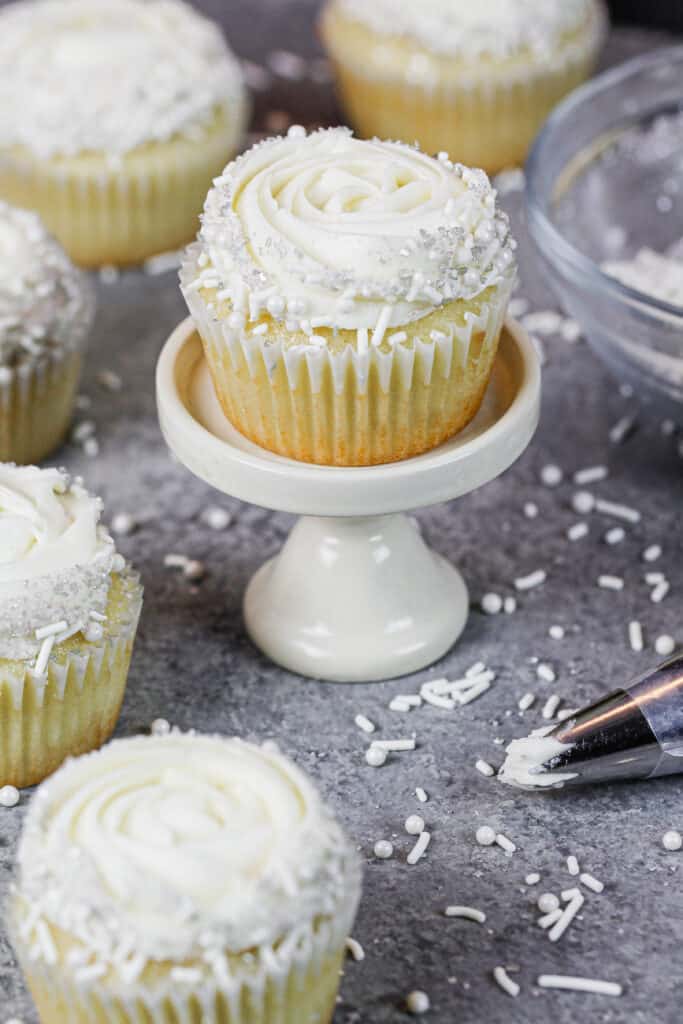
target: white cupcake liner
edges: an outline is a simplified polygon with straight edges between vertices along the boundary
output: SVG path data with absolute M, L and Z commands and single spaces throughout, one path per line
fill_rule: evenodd
M 182 1024 L 226 1024 L 327 1024 L 334 1012 L 346 937 L 353 921 L 359 897 L 358 875 L 354 875 L 345 906 L 340 908 L 337 917 L 299 926 L 276 944 L 214 961 L 214 966 L 187 964 L 175 966 L 169 963 L 136 964 L 134 955 L 117 972 L 105 969 L 103 974 L 91 963 L 75 966 L 74 946 L 69 967 L 60 961 L 66 937 L 53 931 L 30 914 L 17 914 L 16 904 L 12 916 L 13 942 L 44 1024 L 62 1024 L 63 1020 L 82 1024 L 168 1024 L 169 1019 Z M 148 969 L 154 977 L 145 977 Z

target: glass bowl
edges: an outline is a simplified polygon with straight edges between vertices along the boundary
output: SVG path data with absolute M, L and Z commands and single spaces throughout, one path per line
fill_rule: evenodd
M 613 372 L 634 387 L 637 393 L 680 419 L 683 412 L 683 309 L 620 283 L 602 269 L 606 263 L 632 260 L 642 248 L 683 255 L 683 45 L 656 51 L 599 76 L 566 99 L 548 120 L 535 144 L 527 168 L 527 209 L 530 231 L 550 282 L 568 313 L 579 322 L 590 345 Z

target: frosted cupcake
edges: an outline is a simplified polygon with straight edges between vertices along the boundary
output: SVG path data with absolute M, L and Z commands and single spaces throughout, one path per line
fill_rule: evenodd
M 452 158 L 486 169 L 490 174 L 524 161 L 531 142 L 555 104 L 591 74 L 606 32 L 606 15 L 602 0 L 420 0 L 416 3 L 393 0 L 328 0 L 322 19 L 322 33 L 337 71 L 340 94 L 351 122 L 362 135 L 417 140 L 426 152 L 449 151 Z
M 121 707 L 142 598 L 142 590 L 137 577 L 125 564 L 105 529 L 99 525 L 101 502 L 60 470 L 0 464 L 0 785 L 30 786 L 47 776 L 69 755 L 87 752 L 101 745 L 112 733 Z
M 198 214 L 211 181 L 237 149 L 245 124 L 246 104 L 241 72 L 218 27 L 178 0 L 25 0 L 0 9 L 0 198 L 37 211 L 74 260 L 85 266 L 132 263 L 185 244 L 196 232 Z
M 10 910 L 14 944 L 43 1024 L 168 1024 L 172 1021 L 202 1024 L 328 1024 L 333 1016 L 345 943 L 359 900 L 360 868 L 354 851 L 306 776 L 280 754 L 233 739 L 175 734 L 116 741 L 95 754 L 69 762 L 40 788 L 30 807 L 19 851 L 18 875 Z
M 94 302 L 89 284 L 70 262 L 61 248 L 47 233 L 36 215 L 0 202 L 0 460 L 22 463 L 38 462 L 60 445 L 68 429 L 80 375 L 84 347 L 93 318 Z
M 371 465 L 405 458 L 433 448 L 463 428 L 475 416 L 488 382 L 514 277 L 514 242 L 485 174 L 450 162 L 444 153 L 438 161 L 400 143 L 358 141 L 345 129 L 322 130 L 309 136 L 298 125 L 284 138 L 266 140 L 228 166 L 208 196 L 198 243 L 189 249 L 181 273 L 182 288 L 204 345 L 218 398 L 227 417 L 249 439 L 271 451 L 300 460 L 331 465 Z

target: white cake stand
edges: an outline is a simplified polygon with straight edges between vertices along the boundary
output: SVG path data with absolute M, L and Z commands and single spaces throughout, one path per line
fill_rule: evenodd
M 467 429 L 437 450 L 402 462 L 370 468 L 319 467 L 277 456 L 250 443 L 225 419 L 215 395 L 199 339 L 189 318 L 176 329 L 162 350 L 157 369 L 157 401 L 161 427 L 170 448 L 190 471 L 223 493 L 263 507 L 301 515 L 280 554 L 257 571 L 246 591 L 244 610 L 247 629 L 255 644 L 277 663 L 301 675 L 332 681 L 366 681 L 390 678 L 417 671 L 441 657 L 461 635 L 469 612 L 468 591 L 459 572 L 425 544 L 414 521 L 402 513 L 462 496 L 495 478 L 518 458 L 532 438 L 539 418 L 540 372 L 531 343 L 519 325 L 508 321 L 483 407 Z

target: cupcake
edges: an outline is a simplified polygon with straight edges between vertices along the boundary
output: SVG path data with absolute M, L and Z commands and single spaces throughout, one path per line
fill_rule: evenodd
M 605 35 L 607 21 L 603 0 L 421 0 L 417 3 L 389 0 L 328 0 L 321 22 L 322 34 L 335 67 L 341 96 L 350 121 L 362 135 L 417 140 L 427 153 L 447 149 L 453 159 L 485 168 L 489 174 L 523 162 L 532 141 L 554 105 L 592 73 Z
M 0 202 L 0 460 L 22 463 L 39 462 L 61 444 L 68 429 L 80 375 L 84 346 L 93 320 L 94 300 L 89 284 L 70 262 L 61 248 L 47 233 L 36 215 Z
M 84 266 L 133 263 L 186 244 L 196 232 L 198 214 L 211 181 L 237 149 L 243 131 L 247 106 L 241 71 L 218 28 L 180 0 L 23 0 L 0 9 L 0 198 L 36 210 L 73 259 Z
M 125 564 L 108 533 L 99 524 L 102 503 L 83 488 L 80 482 L 57 470 L 0 464 L 0 785 L 23 787 L 35 784 L 57 768 L 67 756 L 84 753 L 101 745 L 113 732 L 121 706 L 142 599 L 142 590 L 137 577 Z
M 313 1024 L 328 1024 L 333 1017 L 345 944 L 356 911 L 360 889 L 360 868 L 356 854 L 306 776 L 278 753 L 234 739 L 177 733 L 116 741 L 96 753 L 71 761 L 41 787 L 30 806 L 18 855 L 18 872 L 10 909 L 12 938 L 43 1024 Z
M 181 285 L 205 349 L 217 396 L 229 421 L 250 440 L 275 453 L 303 461 L 340 466 L 363 466 L 403 459 L 435 447 L 463 428 L 475 415 L 487 386 L 514 277 L 514 244 L 485 173 L 453 164 L 444 153 L 437 160 L 401 143 L 357 140 L 347 129 L 322 130 L 310 135 L 296 125 L 285 138 L 266 140 L 228 166 L 207 197 L 198 243 L 188 249 L 181 271 Z

